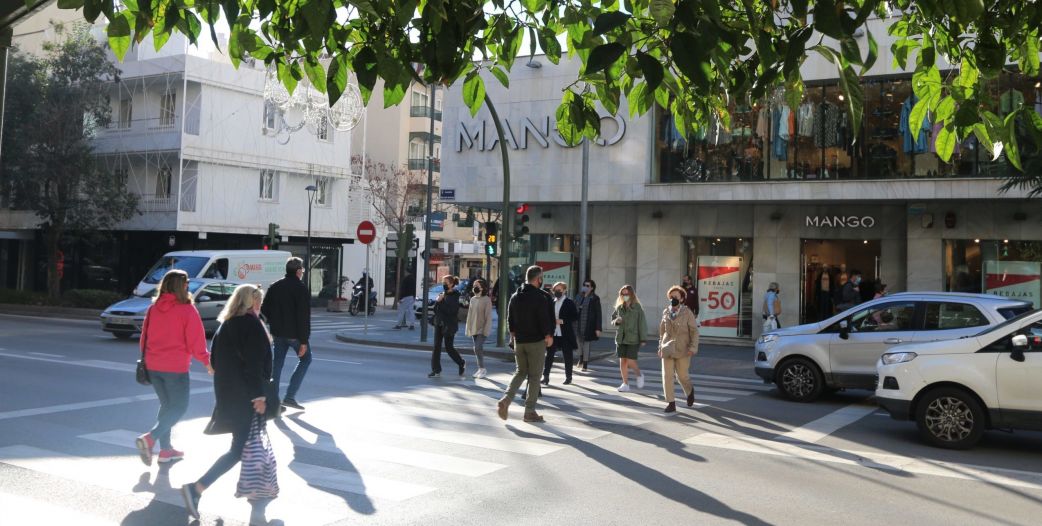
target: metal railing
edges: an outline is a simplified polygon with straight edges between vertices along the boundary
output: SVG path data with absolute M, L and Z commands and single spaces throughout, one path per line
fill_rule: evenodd
M 431 117 L 431 110 L 429 106 L 421 105 L 412 105 L 410 108 L 410 117 Z M 442 110 L 435 110 L 433 113 L 435 121 L 442 121 Z
M 138 210 L 143 213 L 169 212 L 173 212 L 177 210 L 177 203 L 176 196 L 159 194 L 139 194 Z
M 410 170 L 427 170 L 427 160 L 422 158 L 410 158 L 408 161 L 408 166 Z M 433 160 L 433 172 L 440 172 L 440 160 Z

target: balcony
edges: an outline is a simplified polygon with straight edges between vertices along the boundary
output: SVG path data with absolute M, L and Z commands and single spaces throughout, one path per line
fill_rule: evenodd
M 138 210 L 143 213 L 173 212 L 177 211 L 177 201 L 176 196 L 171 195 L 153 194 L 139 194 Z
M 430 106 L 418 105 L 412 105 L 410 108 L 410 117 L 416 117 L 429 118 L 432 112 Z M 442 111 L 438 110 L 434 110 L 433 114 L 436 121 L 442 121 Z
M 427 160 L 423 158 L 410 158 L 408 161 L 409 170 L 427 170 Z M 440 173 L 440 160 L 436 159 L 433 162 L 433 171 L 439 173 Z

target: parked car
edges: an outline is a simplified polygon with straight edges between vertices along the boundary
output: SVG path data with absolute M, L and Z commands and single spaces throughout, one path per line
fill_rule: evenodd
M 471 280 L 464 279 L 454 288 L 461 293 L 461 309 L 468 308 L 471 295 Z M 438 295 L 444 291 L 444 287 L 441 283 L 430 288 L 428 295 L 428 322 L 432 322 L 433 318 L 433 307 Z M 423 306 L 421 301 L 418 298 L 414 305 L 414 315 L 417 320 L 422 319 L 422 310 Z M 495 308 L 493 308 L 492 319 L 495 325 L 498 321 L 498 316 Z
M 896 420 L 915 420 L 922 437 L 932 445 L 953 449 L 966 449 L 976 444 L 987 429 L 1042 430 L 1042 310 L 1035 310 L 1016 317 L 971 336 L 952 341 L 905 345 L 881 356 L 876 368 L 880 379 L 875 393 L 879 403 Z
M 147 309 L 151 305 L 157 289 L 153 288 L 146 295 L 135 295 L 114 304 L 105 309 L 100 316 L 102 330 L 108 332 L 121 339 L 128 339 L 141 331 Z M 195 305 L 200 314 L 205 329 L 208 335 L 215 332 L 219 324 L 216 318 L 234 291 L 236 283 L 191 279 L 189 283 L 189 292 L 193 294 Z
M 985 327 L 999 324 L 1032 309 L 1032 303 L 992 295 L 953 293 L 900 293 L 866 302 L 821 322 L 779 329 L 762 335 L 755 344 L 754 363 L 756 374 L 769 383 L 773 382 L 785 397 L 798 402 L 811 402 L 818 398 L 824 390 L 849 388 L 874 389 L 876 385 L 876 364 L 880 356 L 899 344 L 951 340 L 976 334 Z

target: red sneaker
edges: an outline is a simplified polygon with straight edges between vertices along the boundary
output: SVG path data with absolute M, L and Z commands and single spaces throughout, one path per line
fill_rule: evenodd
M 158 461 L 160 463 L 166 463 L 174 461 L 184 459 L 184 453 L 180 451 L 173 449 L 166 449 L 160 451 Z
M 149 432 L 137 437 L 135 443 L 141 459 L 144 464 L 151 467 L 153 454 L 152 453 L 155 443 L 154 439 L 150 436 Z

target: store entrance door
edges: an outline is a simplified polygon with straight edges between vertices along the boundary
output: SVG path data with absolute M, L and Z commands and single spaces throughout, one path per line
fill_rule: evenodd
M 874 296 L 880 275 L 880 266 L 881 244 L 879 240 L 838 240 L 804 239 L 802 243 L 801 258 L 802 263 L 800 297 L 800 323 L 810 323 L 823 320 L 835 314 L 837 304 L 841 303 L 841 291 L 843 285 L 855 271 L 860 271 L 862 278 L 859 302 L 870 300 Z

